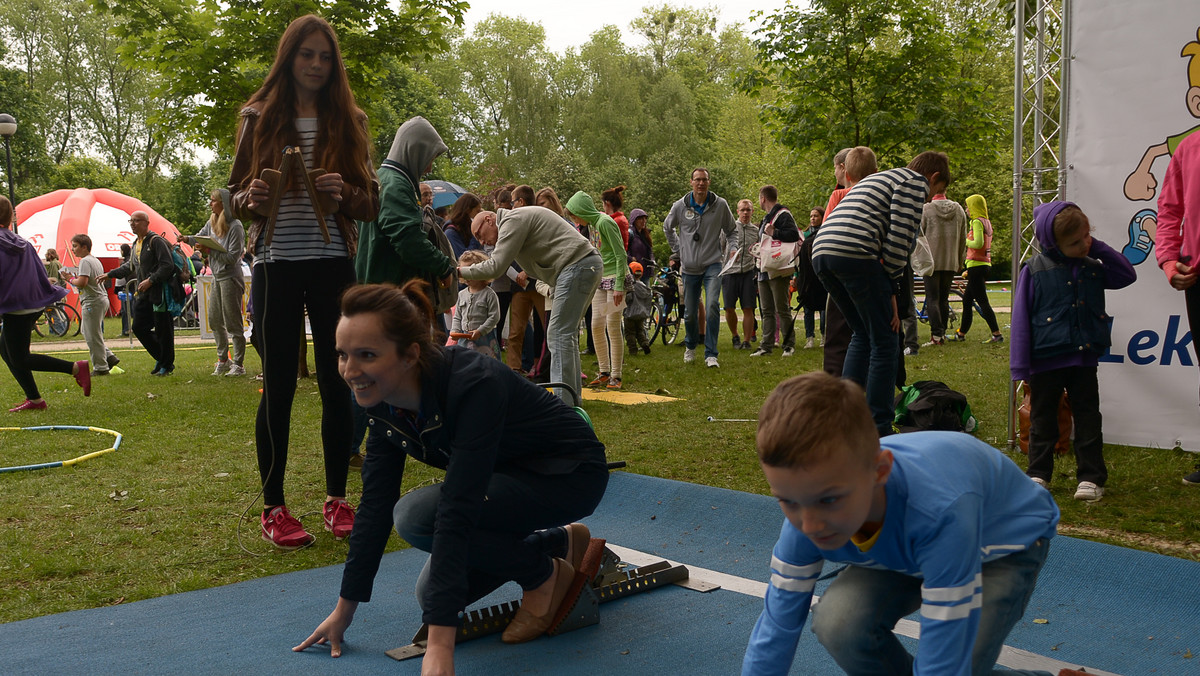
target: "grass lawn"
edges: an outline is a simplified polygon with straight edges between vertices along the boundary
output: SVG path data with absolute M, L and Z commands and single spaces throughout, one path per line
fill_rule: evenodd
M 258 537 L 257 516 L 261 507 L 253 434 L 259 383 L 249 378 L 209 377 L 215 356 L 211 345 L 180 345 L 173 377 L 150 377 L 151 359 L 138 345 L 116 337 L 120 322 L 108 321 L 106 329 L 127 373 L 96 380 L 92 397 L 85 399 L 69 376 L 36 374 L 49 410 L 19 414 L 0 413 L 0 426 L 88 425 L 113 429 L 125 435 L 120 450 L 69 468 L 0 474 L 2 529 L 0 533 L 0 622 L 131 601 L 344 561 L 346 545 L 322 530 L 320 508 L 324 493 L 319 434 L 319 399 L 314 378 L 298 382 L 286 485 L 289 507 L 318 537 L 313 547 L 282 554 Z M 706 417 L 755 419 L 764 397 L 781 379 L 820 367 L 820 349 L 798 349 L 794 357 L 749 358 L 749 351 L 731 351 L 728 328 L 722 327 L 720 370 L 682 362 L 682 347 L 655 345 L 651 355 L 627 356 L 624 382 L 627 390 L 670 393 L 682 401 L 634 406 L 589 402 L 585 405 L 612 460 L 627 461 L 627 471 L 757 493 L 767 493 L 753 450 L 754 423 L 707 422 Z M 1104 500 L 1093 505 L 1074 501 L 1073 461 L 1059 461 L 1053 491 L 1063 511 L 1062 533 L 1200 560 L 1200 530 L 1194 515 L 1200 512 L 1200 490 L 1180 483 L 1200 458 L 1183 452 L 1107 446 L 1110 480 Z M 1007 344 L 982 345 L 986 327 L 977 327 L 966 342 L 926 349 L 909 361 L 909 380 L 937 379 L 966 394 L 981 424 L 977 436 L 1003 449 L 1007 443 Z M 110 446 L 111 436 L 79 431 L 0 431 L 1 466 L 13 466 L 71 458 Z M 0 376 L 0 403 L 11 407 L 24 397 L 6 372 Z M 410 462 L 405 488 L 433 478 L 436 472 Z M 355 503 L 362 484 L 353 471 L 348 492 Z M 258 359 L 251 351 L 246 368 L 256 374 Z M 595 357 L 584 357 L 584 370 L 595 373 Z

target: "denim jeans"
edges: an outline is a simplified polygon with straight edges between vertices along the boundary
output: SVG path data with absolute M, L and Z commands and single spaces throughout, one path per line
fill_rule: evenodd
M 881 436 L 891 433 L 894 416 L 894 397 L 899 341 L 890 323 L 893 316 L 891 284 L 881 264 L 876 261 L 852 259 L 827 255 L 814 258 L 814 268 L 832 299 L 842 311 L 852 333 L 841 376 L 864 386 L 868 405 Z
M 585 311 L 590 305 L 592 297 L 600 283 L 603 271 L 603 261 L 598 253 L 592 253 L 564 268 L 557 277 L 547 331 L 547 344 L 551 353 L 550 378 L 552 382 L 563 382 L 573 387 L 578 397 L 582 386 L 580 377 L 579 326 Z M 558 395 L 572 405 L 577 404 L 565 393 L 560 391 Z
M 475 530 L 471 532 L 468 565 L 468 604 L 480 599 L 510 580 L 529 590 L 541 584 L 553 573 L 550 555 L 562 556 L 565 550 L 553 551 L 554 545 L 565 545 L 560 531 L 550 538 L 543 530 L 563 526 L 590 515 L 602 499 L 608 480 L 608 468 L 600 462 L 579 466 L 569 474 L 543 475 L 511 467 L 496 470 L 489 478 L 486 495 Z M 397 533 L 415 548 L 431 553 L 434 543 L 436 517 L 442 486 L 438 484 L 413 490 L 398 501 L 392 512 Z M 428 559 L 416 582 L 417 597 L 424 610 L 425 591 L 432 573 Z
M 843 670 L 852 675 L 912 673 L 913 659 L 892 632 L 897 620 L 920 609 L 922 579 L 887 570 L 872 569 L 851 565 L 842 570 L 813 609 L 812 629 L 822 644 Z M 1038 539 L 1027 549 L 984 564 L 982 568 L 982 603 L 977 634 L 972 653 L 972 674 L 1050 676 L 1047 672 L 994 669 L 1006 637 L 1023 615 L 1048 552 L 1049 539 Z
M 698 343 L 698 308 L 702 286 L 704 291 L 706 314 L 705 346 L 705 357 L 718 357 L 717 345 L 720 322 L 719 298 L 721 290 L 720 263 L 715 263 L 706 267 L 702 274 L 683 273 L 684 299 L 685 347 L 694 350 Z

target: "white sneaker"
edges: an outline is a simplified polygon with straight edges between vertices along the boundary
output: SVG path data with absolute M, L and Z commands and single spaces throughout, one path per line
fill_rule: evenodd
M 236 364 L 232 364 L 229 368 L 228 373 L 225 375 L 228 377 L 245 376 L 246 372 L 243 366 L 240 366 Z
M 781 356 L 784 357 L 789 357 L 794 355 L 794 349 L 790 347 L 783 348 Z
M 811 337 L 809 337 L 806 342 L 804 346 L 804 349 L 812 349 L 814 346 L 814 339 Z
M 218 361 L 215 365 L 214 371 L 212 372 L 211 376 L 220 376 L 225 374 L 229 371 L 231 362 L 227 360 L 225 361 Z
M 695 359 L 695 349 L 685 348 L 684 359 L 684 363 L 693 363 Z
M 1049 486 L 1046 481 L 1038 477 L 1031 477 L 1032 481 L 1039 486 L 1049 491 Z
M 1103 495 L 1104 489 L 1092 482 L 1086 481 L 1080 482 L 1074 495 L 1074 499 L 1092 502 L 1099 501 Z
M 715 368 L 720 366 L 718 362 L 717 357 L 706 357 L 705 361 L 706 367 L 711 368 Z

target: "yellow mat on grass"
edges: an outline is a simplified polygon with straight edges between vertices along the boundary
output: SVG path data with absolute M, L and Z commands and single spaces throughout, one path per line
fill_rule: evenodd
M 623 391 L 596 391 L 585 389 L 582 396 L 584 400 L 605 402 L 626 405 L 669 402 L 679 400 L 677 398 L 653 394 Z

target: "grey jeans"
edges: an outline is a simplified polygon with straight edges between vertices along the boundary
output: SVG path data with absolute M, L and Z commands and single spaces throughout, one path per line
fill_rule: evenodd
M 105 372 L 109 370 L 107 359 L 112 353 L 106 346 L 104 339 L 102 322 L 109 309 L 109 303 L 107 297 L 102 297 L 96 300 L 88 301 L 81 301 L 81 330 L 88 348 L 90 361 L 93 369 L 100 372 Z
M 242 300 L 245 288 L 244 279 L 239 277 L 231 279 L 214 279 L 211 295 L 208 304 L 208 322 L 214 334 L 219 361 L 227 361 L 230 357 L 229 345 L 232 340 L 233 346 L 232 360 L 235 365 L 243 366 L 246 342 L 244 335 L 242 316 Z
M 603 262 L 599 253 L 591 253 L 580 260 L 565 267 L 559 274 L 554 288 L 553 303 L 547 330 L 547 346 L 551 353 L 550 378 L 552 382 L 563 382 L 573 387 L 577 396 L 582 386 L 579 347 L 579 331 L 580 323 L 602 278 Z M 576 405 L 566 393 L 560 391 L 558 395 L 571 405 Z

